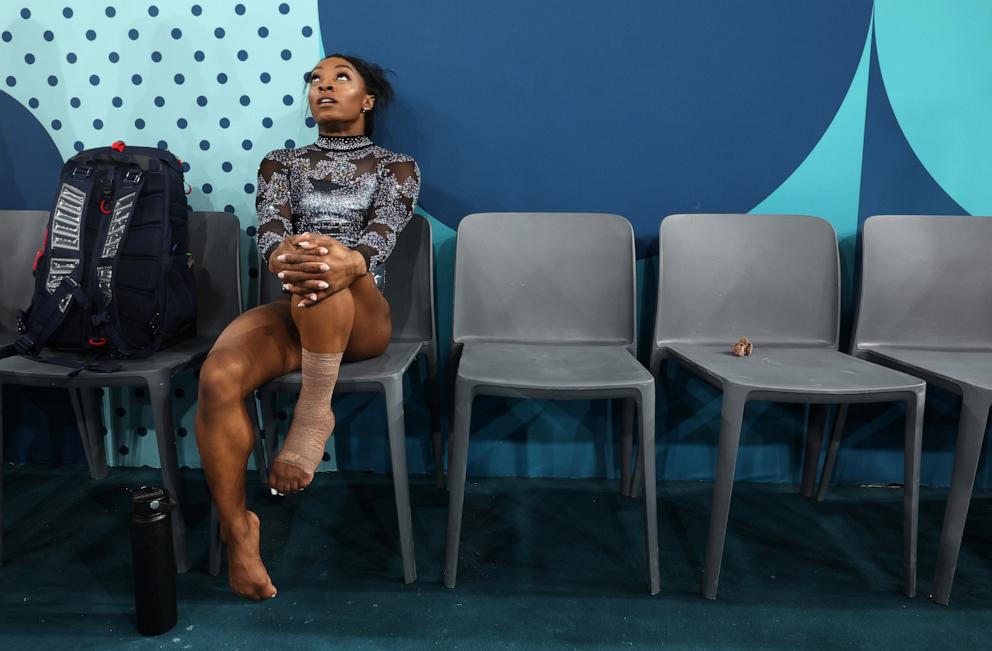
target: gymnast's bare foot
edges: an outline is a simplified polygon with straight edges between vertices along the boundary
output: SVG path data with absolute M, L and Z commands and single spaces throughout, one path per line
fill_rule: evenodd
M 239 526 L 226 529 L 222 527 L 221 536 L 227 546 L 230 586 L 236 594 L 249 599 L 262 600 L 276 596 L 277 591 L 270 578 L 260 556 L 260 520 L 254 512 L 246 509 L 244 520 Z
M 268 471 L 268 482 L 270 487 L 282 494 L 288 494 L 302 490 L 308 486 L 312 482 L 314 475 L 294 465 L 277 460 L 272 463 Z

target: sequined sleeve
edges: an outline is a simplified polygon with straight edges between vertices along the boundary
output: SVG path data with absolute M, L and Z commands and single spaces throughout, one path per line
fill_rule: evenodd
M 359 240 L 353 248 L 361 253 L 365 259 L 369 270 L 384 263 L 393 250 L 398 235 L 412 217 L 420 189 L 420 174 L 418 165 L 412 158 L 396 155 L 387 159 L 380 165 L 378 186 L 371 208 L 371 217 Z
M 256 198 L 256 208 L 258 219 L 258 249 L 262 264 L 267 266 L 269 257 L 274 249 L 289 235 L 293 233 L 291 205 L 290 200 L 290 175 L 287 166 L 277 158 L 279 152 L 271 152 L 262 161 L 259 168 Z

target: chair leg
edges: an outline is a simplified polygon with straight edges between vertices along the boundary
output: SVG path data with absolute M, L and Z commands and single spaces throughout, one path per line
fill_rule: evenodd
M 91 478 L 97 479 L 96 474 L 97 474 L 91 449 L 91 438 L 88 424 L 83 413 L 78 389 L 73 388 L 69 388 L 68 392 L 77 428 L 79 430 L 80 440 L 84 453 Z
M 804 460 L 801 484 L 801 494 L 805 497 L 812 497 L 815 489 L 816 477 L 822 445 L 826 416 L 828 407 L 822 404 L 814 404 L 810 406 L 806 435 Z
M 924 412 L 925 390 L 921 389 L 913 398 L 907 401 L 906 412 L 904 454 L 904 582 L 903 590 L 906 597 L 913 598 L 916 593 L 917 570 L 918 520 L 920 469 L 922 448 L 922 436 Z
M 404 410 L 403 381 L 402 377 L 383 384 L 386 403 L 387 426 L 401 550 L 403 564 L 404 582 L 408 584 L 416 581 L 416 565 L 407 467 Z
M 952 584 L 981 450 L 987 425 L 992 394 L 972 390 L 964 392 L 958 434 L 955 449 L 953 467 L 944 520 L 939 543 L 933 600 L 942 605 L 948 605 Z
M 153 415 L 163 480 L 166 488 L 176 501 L 178 507 L 172 511 L 172 530 L 177 573 L 186 573 L 190 567 L 186 539 L 186 532 L 183 511 L 183 501 L 178 469 L 175 438 L 171 408 L 171 381 L 167 374 L 148 379 L 148 386 Z
M 268 463 L 263 444 L 259 422 L 257 405 L 253 391 L 245 397 L 245 406 L 253 432 L 254 442 L 253 454 L 257 472 L 263 488 L 267 488 L 267 469 Z
M 633 451 L 633 437 L 635 406 L 635 400 L 624 398 L 622 404 L 620 451 L 620 491 L 623 496 L 636 496 L 640 482 L 637 476 L 631 477 L 631 466 Z
M 816 501 L 822 501 L 825 497 L 833 473 L 844 428 L 849 408 L 849 404 L 841 404 L 838 409 L 831 435 L 828 449 L 816 497 Z
M 267 391 L 263 390 L 261 393 L 261 399 L 263 426 L 262 434 L 265 441 L 265 459 L 270 460 L 274 459 L 277 452 L 278 438 L 278 432 L 276 403 L 277 393 L 273 391 Z
M 453 406 L 453 418 L 449 441 L 449 457 L 448 473 L 449 507 L 444 576 L 444 585 L 449 588 L 455 588 L 467 467 L 467 458 L 470 430 L 473 392 L 470 386 L 461 381 L 456 381 Z
M 437 488 L 441 489 L 445 488 L 444 458 L 444 452 L 441 428 L 441 413 L 437 371 L 437 353 L 432 349 L 426 356 L 428 371 L 428 399 L 431 421 L 433 454 L 435 466 L 435 479 Z
M 209 530 L 210 543 L 209 552 L 209 566 L 208 571 L 211 576 L 216 576 L 220 574 L 221 558 L 221 544 L 219 524 L 219 517 L 215 501 L 211 500 L 211 506 Z
M 84 418 L 89 428 L 90 440 L 90 451 L 93 456 L 96 473 L 93 478 L 100 480 L 104 479 L 109 473 L 106 458 L 106 439 L 103 433 L 102 406 L 102 401 L 100 397 L 100 390 L 95 388 L 80 390 L 80 400 Z
M 639 444 L 641 452 L 638 465 L 643 479 L 647 568 L 648 566 L 649 593 L 653 595 L 660 591 L 660 576 L 657 519 L 657 501 L 655 459 L 655 411 L 654 388 L 653 383 L 648 389 L 642 392 L 639 402 L 640 421 Z
M 725 390 L 722 402 L 718 455 L 714 479 L 714 491 L 709 528 L 702 593 L 706 599 L 716 599 L 723 554 L 741 430 L 747 394 L 734 390 Z
M 91 477 L 96 480 L 102 480 L 110 473 L 106 461 L 105 441 L 101 431 L 102 424 L 101 417 L 101 406 L 98 389 L 90 388 L 82 389 L 69 389 L 70 397 L 86 456 Z

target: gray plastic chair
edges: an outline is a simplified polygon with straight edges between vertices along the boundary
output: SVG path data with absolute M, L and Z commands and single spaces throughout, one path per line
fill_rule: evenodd
M 992 402 L 992 267 L 989 263 L 989 252 L 992 248 L 992 218 L 963 216 L 874 216 L 864 223 L 860 298 L 851 349 L 853 355 L 920 376 L 928 382 L 963 397 L 950 486 L 938 553 L 933 600 L 947 605 Z M 817 498 L 824 498 L 835 462 L 848 409 L 842 407 L 836 420 Z
M 5 254 L 0 260 L 0 358 L 14 354 L 13 343 L 18 338 L 17 323 L 18 310 L 24 309 L 30 302 L 34 286 L 34 279 L 32 269 L 36 251 L 41 245 L 49 213 L 45 211 L 21 210 L 17 211 L 0 211 L 0 240 L 5 244 Z
M 917 378 L 840 353 L 838 347 L 840 292 L 840 269 L 836 237 L 831 224 L 817 217 L 773 215 L 686 214 L 669 216 L 661 223 L 658 300 L 651 368 L 656 375 L 662 362 L 671 358 L 723 391 L 720 432 L 702 592 L 707 599 L 716 598 L 744 411 L 748 399 L 813 404 L 808 430 L 804 483 L 805 494 L 811 495 L 826 405 L 835 403 L 901 401 L 906 402 L 904 517 L 904 594 L 915 595 L 919 466 L 925 384 Z M 741 336 L 748 336 L 755 346 L 751 357 L 738 358 L 730 353 L 730 346 Z
M 456 247 L 453 330 L 454 414 L 449 453 L 449 513 L 444 583 L 449 589 L 455 587 L 466 476 L 472 402 L 479 395 L 558 400 L 622 399 L 634 401 L 640 413 L 640 445 L 647 453 L 644 479 L 646 552 L 649 590 L 652 595 L 660 590 L 657 532 L 654 457 L 654 378 L 636 359 L 634 241 L 630 224 L 621 216 L 583 213 L 493 213 L 468 215 L 459 223 Z
M 28 306 L 34 289 L 33 265 L 36 251 L 41 244 L 49 213 L 45 211 L 26 210 L 22 211 L 0 211 L 0 241 L 9 244 L 9 251 L 0 261 L 0 358 L 8 357 L 15 354 L 13 343 L 19 335 L 17 331 L 17 313 Z M 108 474 L 104 454 L 96 455 L 91 453 L 94 446 L 90 444 L 89 431 L 99 431 L 99 400 L 95 391 L 88 390 L 68 389 L 91 477 L 101 480 Z M 0 431 L 0 445 L 2 445 L 2 431 Z
M 351 392 L 379 392 L 385 396 L 388 435 L 405 583 L 416 581 L 416 570 L 406 454 L 403 380 L 407 371 L 421 358 L 426 359 L 428 391 L 436 482 L 439 488 L 444 486 L 443 458 L 437 385 L 437 353 L 434 312 L 434 273 L 433 250 L 430 222 L 422 215 L 415 215 L 399 235 L 396 246 L 386 263 L 386 297 L 390 305 L 393 328 L 392 339 L 384 355 L 371 359 L 342 365 L 335 389 L 336 394 Z M 301 387 L 301 373 L 293 372 L 272 381 L 260 389 L 264 429 L 261 433 L 268 459 L 274 458 L 278 441 L 276 396 L 279 391 L 298 393 Z M 261 289 L 262 303 L 272 302 L 282 294 L 281 283 L 272 273 L 265 273 Z M 212 529 L 211 570 L 216 575 L 220 568 L 219 531 Z
M 197 335 L 165 349 L 146 359 L 121 361 L 121 370 L 112 373 L 82 372 L 70 379 L 65 368 L 15 356 L 0 360 L 0 385 L 9 384 L 76 389 L 85 397 L 77 412 L 77 420 L 82 418 L 87 430 L 83 437 L 88 459 L 97 464 L 104 459 L 103 437 L 100 433 L 100 407 L 96 389 L 103 387 L 146 386 L 150 398 L 164 485 L 181 506 L 172 512 L 172 529 L 177 570 L 182 573 L 190 568 L 188 557 L 171 406 L 172 389 L 171 380 L 176 373 L 201 362 L 219 333 L 241 311 L 239 222 L 232 213 L 191 213 L 189 224 L 189 246 L 195 262 L 197 301 Z M 32 244 L 32 252 L 38 244 Z

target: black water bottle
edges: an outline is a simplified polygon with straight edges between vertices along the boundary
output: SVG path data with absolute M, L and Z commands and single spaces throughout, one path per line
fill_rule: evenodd
M 173 628 L 177 620 L 176 591 L 176 570 L 174 556 L 170 514 L 176 505 L 166 489 L 142 486 L 131 493 L 131 533 L 135 603 L 138 630 L 142 635 L 152 636 L 160 634 Z

